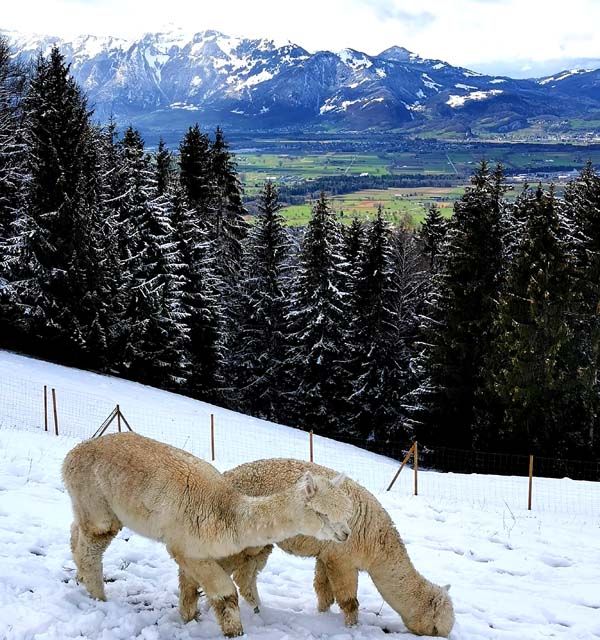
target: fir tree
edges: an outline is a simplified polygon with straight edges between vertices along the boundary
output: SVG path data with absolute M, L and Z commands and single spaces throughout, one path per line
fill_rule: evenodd
M 22 140 L 22 98 L 25 82 L 23 69 L 13 61 L 7 40 L 0 35 L 0 337 L 0 344 L 6 347 L 14 346 L 13 342 L 19 314 L 12 281 L 19 277 L 16 267 L 16 258 L 18 254 L 17 231 L 16 225 L 23 205 L 23 196 L 27 181 L 24 147 Z
M 303 240 L 297 278 L 292 296 L 289 317 L 291 324 L 290 353 L 286 365 L 292 385 L 291 389 L 292 415 L 300 426 L 313 429 L 317 424 L 322 432 L 332 434 L 343 430 L 342 417 L 346 411 L 344 362 L 347 358 L 345 345 L 347 314 L 347 301 L 343 286 L 346 266 L 341 255 L 341 231 L 325 195 L 321 195 L 315 206 Z
M 127 306 L 126 317 L 129 329 L 125 346 L 125 363 L 127 374 L 133 378 L 147 384 L 169 389 L 177 389 L 184 386 L 183 368 L 186 362 L 184 356 L 185 325 L 182 321 L 185 313 L 181 310 L 179 280 L 175 271 L 181 267 L 170 218 L 170 202 L 167 194 L 158 192 L 164 188 L 164 147 L 161 160 L 153 169 L 139 133 L 130 127 L 123 137 L 124 163 L 126 175 L 126 208 L 131 227 L 136 232 L 129 242 L 131 253 L 129 264 L 131 279 L 127 292 Z
M 236 170 L 236 166 L 221 129 L 217 128 L 214 141 L 211 147 L 211 166 L 215 188 L 214 219 L 211 226 L 211 231 L 218 253 L 217 262 L 224 277 L 230 276 L 235 280 L 241 267 L 242 249 L 242 242 L 247 234 L 247 225 L 244 219 L 246 212 L 242 202 L 242 187 Z
M 366 440 L 389 441 L 397 430 L 401 397 L 404 391 L 400 382 L 402 375 L 397 356 L 398 340 L 398 321 L 396 310 L 397 291 L 393 276 L 391 246 L 391 231 L 383 216 L 383 208 L 379 207 L 376 217 L 367 230 L 363 256 L 352 296 L 352 319 L 350 329 L 351 371 L 359 373 L 352 381 L 352 394 L 349 399 L 351 416 L 350 421 L 359 435 Z
M 181 266 L 178 272 L 181 289 L 181 312 L 185 314 L 186 336 L 186 358 L 188 362 L 186 369 L 186 390 L 191 396 L 207 401 L 216 401 L 222 387 L 222 374 L 224 359 L 222 332 L 223 320 L 219 297 L 219 281 L 215 274 L 207 232 L 198 220 L 194 209 L 189 207 L 181 190 L 175 190 L 171 221 Z
M 570 311 L 573 307 L 574 293 L 572 271 L 565 250 L 564 231 L 561 227 L 559 204 L 552 191 L 544 193 L 540 186 L 535 193 L 526 191 L 517 202 L 519 216 L 527 220 L 525 233 L 508 273 L 507 285 L 500 299 L 495 341 L 487 360 L 491 406 L 501 411 L 492 422 L 498 429 L 488 434 L 488 440 L 509 450 L 525 453 L 532 451 L 550 455 L 559 450 L 573 446 L 577 431 L 590 424 L 589 407 L 590 396 L 580 369 L 581 355 L 571 324 Z
M 447 229 L 447 223 L 441 214 L 439 208 L 433 203 L 429 208 L 426 216 L 421 226 L 419 233 L 420 238 L 423 244 L 423 251 L 428 260 L 430 271 L 435 272 L 438 260 Z
M 231 351 L 233 384 L 241 407 L 250 413 L 271 420 L 277 418 L 281 402 L 283 363 L 285 358 L 287 295 L 286 261 L 289 253 L 289 241 L 285 228 L 276 186 L 267 181 L 260 196 L 255 224 L 251 230 L 246 249 L 239 306 L 237 312 L 238 327 Z
M 87 332 L 102 305 L 99 287 L 99 258 L 97 254 L 99 227 L 98 182 L 94 173 L 97 166 L 96 137 L 90 124 L 90 114 L 83 94 L 69 74 L 69 69 L 58 49 L 54 47 L 48 59 L 39 56 L 27 97 L 25 139 L 27 150 L 27 169 L 30 176 L 26 196 L 26 212 L 19 222 L 20 267 L 23 277 L 20 283 L 20 301 L 28 308 L 27 323 L 32 334 L 43 340 L 47 350 L 57 358 L 81 358 L 87 349 Z
M 589 162 L 579 176 L 566 187 L 565 193 L 570 231 L 568 242 L 575 272 L 575 303 L 572 323 L 582 355 L 579 372 L 586 380 L 590 396 L 595 400 L 589 411 L 594 415 L 589 424 L 582 424 L 580 439 L 583 446 L 582 453 L 597 454 L 600 449 L 600 405 L 600 253 L 600 176 Z
M 422 335 L 422 352 L 414 367 L 421 377 L 419 386 L 411 396 L 413 425 L 419 428 L 419 438 L 431 443 L 436 442 L 466 448 L 473 447 L 477 433 L 477 401 L 481 387 L 484 362 L 489 352 L 503 263 L 501 219 L 503 203 L 504 181 L 501 166 L 491 173 L 483 162 L 472 179 L 472 185 L 455 205 L 453 217 L 449 220 L 447 237 L 426 307 Z
M 173 162 L 172 153 L 168 150 L 162 136 L 159 141 L 159 145 L 155 157 L 155 165 L 156 195 L 160 197 L 166 195 L 171 189 L 174 178 L 174 174 L 172 166 Z
M 214 208 L 215 188 L 212 166 L 211 150 L 210 141 L 207 135 L 201 132 L 198 124 L 189 128 L 180 144 L 179 151 L 180 182 L 186 199 L 190 206 L 196 209 L 204 225 L 208 229 L 211 214 Z

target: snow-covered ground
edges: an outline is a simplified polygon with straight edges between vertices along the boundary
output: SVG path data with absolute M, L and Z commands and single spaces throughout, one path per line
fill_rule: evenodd
M 308 435 L 128 382 L 71 370 L 0 351 L 0 640 L 114 639 L 165 639 L 222 638 L 220 630 L 204 602 L 200 621 L 182 624 L 177 609 L 177 571 L 162 545 L 123 531 L 107 550 L 104 563 L 108 602 L 94 602 L 76 582 L 69 547 L 70 504 L 60 479 L 59 467 L 66 452 L 79 440 L 92 434 L 117 401 L 136 430 L 187 448 L 206 459 L 209 452 L 209 415 L 216 414 L 217 467 L 223 469 L 248 459 L 282 455 L 308 458 Z M 600 516 L 598 483 L 581 483 L 568 480 L 536 480 L 537 510 L 526 512 L 522 479 L 421 472 L 419 497 L 411 496 L 411 470 L 405 469 L 392 493 L 383 491 L 396 467 L 396 462 L 321 438 L 315 438 L 316 461 L 344 470 L 374 491 L 395 520 L 417 569 L 438 584 L 451 583 L 457 618 L 452 640 L 535 640 L 540 639 L 581 640 L 600 638 Z M 312 586 L 313 562 L 275 552 L 258 581 L 264 605 L 258 615 L 242 602 L 242 619 L 248 637 L 263 640 L 313 638 L 328 640 L 357 640 L 389 636 L 411 638 L 398 615 L 383 602 L 366 574 L 359 583 L 360 625 L 347 630 L 336 606 L 328 614 L 318 614 Z M 61 437 L 43 433 L 43 384 L 57 388 Z M 576 509 L 566 510 L 560 502 L 577 504 Z

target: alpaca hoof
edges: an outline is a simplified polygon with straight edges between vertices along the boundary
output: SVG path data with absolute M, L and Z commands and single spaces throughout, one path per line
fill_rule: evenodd
M 318 612 L 323 613 L 328 612 L 332 606 L 333 602 L 322 602 L 324 603 L 319 602 L 318 605 Z
M 259 606 L 255 606 L 253 610 L 255 614 L 259 614 L 260 612 L 260 608 Z
M 339 604 L 344 614 L 345 624 L 348 628 L 358 624 L 358 603 L 357 599 L 353 598 L 343 602 Z
M 199 616 L 199 613 L 196 607 L 184 610 L 180 610 L 180 614 L 183 621 L 185 623 L 191 622 L 193 620 L 197 620 Z

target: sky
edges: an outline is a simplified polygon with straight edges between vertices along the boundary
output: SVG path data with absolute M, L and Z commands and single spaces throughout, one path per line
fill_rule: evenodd
M 438 59 L 490 73 L 503 73 L 523 77 L 579 66 L 600 66 L 600 0 L 379 0 L 217 0 L 1 0 L 0 28 L 62 36 L 70 36 L 86 33 L 134 37 L 146 32 L 179 26 L 191 32 L 214 28 L 231 36 L 266 37 L 296 43 L 311 51 L 322 49 L 339 50 L 347 47 L 375 54 L 392 45 L 400 45 L 425 57 Z

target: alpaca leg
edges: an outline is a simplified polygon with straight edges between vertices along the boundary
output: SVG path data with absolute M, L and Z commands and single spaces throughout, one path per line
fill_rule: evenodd
M 106 600 L 102 572 L 102 556 L 119 529 L 100 533 L 78 527 L 78 533 L 72 536 L 72 544 L 74 544 L 74 558 L 77 568 L 78 581 L 83 582 L 91 596 L 99 600 Z
M 238 596 L 236 588 L 230 577 L 215 560 L 198 560 L 187 557 L 175 551 L 171 551 L 171 555 L 176 561 L 183 572 L 200 585 L 211 602 L 218 622 L 224 635 L 228 637 L 235 637 L 243 634 L 238 603 Z
M 180 567 L 179 570 L 179 606 L 181 617 L 186 623 L 198 617 L 198 590 L 199 584 Z
M 79 532 L 79 527 L 78 522 L 74 521 L 71 526 L 70 546 L 73 558 L 75 559 L 76 555 L 76 551 L 78 546 Z M 76 575 L 76 579 L 77 583 L 83 582 L 80 573 L 79 568 L 76 562 L 77 571 Z
M 250 548 L 244 551 L 243 559 L 239 562 L 232 576 L 234 581 L 238 587 L 241 595 L 254 609 L 255 614 L 259 612 L 260 599 L 257 587 L 257 577 L 260 572 L 265 566 L 269 556 L 273 548 L 272 544 L 264 547 Z
M 349 563 L 327 561 L 325 564 L 326 572 L 332 587 L 334 596 L 340 608 L 344 614 L 346 626 L 352 626 L 358 623 L 358 602 L 357 598 L 358 582 L 358 570 Z
M 328 611 L 334 602 L 334 596 L 331 584 L 329 580 L 324 562 L 318 557 L 316 560 L 314 581 L 313 583 L 315 591 L 317 595 L 318 605 L 318 612 L 324 612 Z

